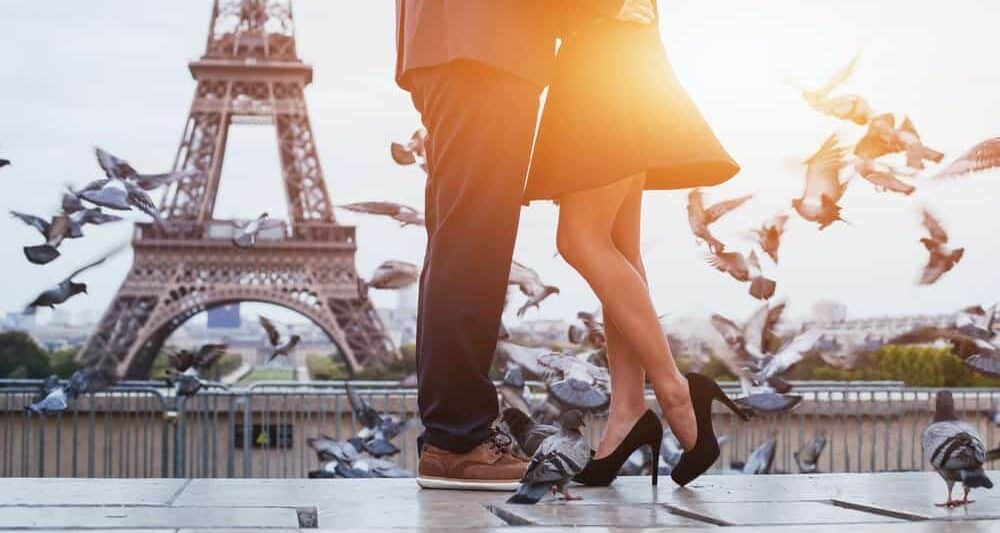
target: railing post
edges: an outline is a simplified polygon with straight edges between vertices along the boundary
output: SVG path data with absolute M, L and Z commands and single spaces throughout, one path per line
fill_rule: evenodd
M 243 477 L 247 478 L 252 477 L 251 445 L 252 427 L 252 423 L 251 408 L 252 398 L 249 392 L 242 393 L 243 405 L 243 431 L 242 435 L 243 463 Z

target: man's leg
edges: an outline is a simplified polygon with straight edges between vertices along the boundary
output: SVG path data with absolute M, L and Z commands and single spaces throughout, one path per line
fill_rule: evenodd
M 425 430 L 424 443 L 452 453 L 465 453 L 484 442 L 498 413 L 497 395 L 489 377 L 504 301 L 538 106 L 539 91 L 527 82 L 506 73 L 472 63 L 458 63 L 412 73 L 413 99 L 429 132 L 427 150 L 429 175 L 426 192 L 427 250 L 422 274 L 418 316 L 417 358 L 419 386 L 418 402 Z

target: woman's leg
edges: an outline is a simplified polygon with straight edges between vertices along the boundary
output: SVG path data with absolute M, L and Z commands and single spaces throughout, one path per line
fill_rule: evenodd
M 607 343 L 607 356 L 613 393 L 608 420 L 596 452 L 596 459 L 610 455 L 625 438 L 634 425 L 646 410 L 645 395 L 645 372 L 626 339 L 614 322 L 614 317 L 605 310 L 604 314 L 604 326 Z M 645 178 L 640 176 L 632 178 L 630 189 L 619 210 L 612 227 L 612 240 L 619 251 L 645 281 L 645 271 L 639 252 L 639 239 L 642 195 Z
M 600 300 L 607 316 L 612 317 L 614 324 L 641 364 L 654 389 L 666 420 L 684 448 L 693 449 L 697 436 L 697 428 L 686 381 L 676 367 L 642 276 L 617 247 L 613 238 L 614 223 L 632 187 L 633 179 L 629 178 L 603 187 L 571 193 L 561 197 L 557 245 L 562 256 L 585 278 Z

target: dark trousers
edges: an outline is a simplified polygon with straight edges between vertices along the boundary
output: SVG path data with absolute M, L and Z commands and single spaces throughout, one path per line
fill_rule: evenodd
M 409 72 L 412 98 L 428 131 L 427 151 L 428 177 L 425 194 L 425 215 L 428 240 L 420 288 L 417 330 L 418 405 L 425 430 L 422 442 L 460 454 L 485 441 L 498 414 L 497 393 L 489 377 L 504 303 L 539 101 L 539 89 L 525 80 L 478 63 L 461 62 Z

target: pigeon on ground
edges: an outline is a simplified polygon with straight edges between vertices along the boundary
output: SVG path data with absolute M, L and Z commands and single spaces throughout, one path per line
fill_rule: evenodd
M 539 424 L 527 414 L 518 409 L 512 408 L 506 408 L 501 415 L 502 421 L 507 424 L 510 434 L 523 452 L 529 457 L 534 456 L 542 442 L 550 436 L 558 432 L 559 428 L 555 425 L 545 424 Z
M 924 456 L 929 458 L 931 465 L 945 481 L 948 488 L 948 497 L 946 501 L 936 505 L 950 507 L 966 505 L 974 501 L 967 499 L 972 488 L 992 488 L 993 484 L 983 469 L 986 454 L 984 445 L 977 431 L 973 426 L 958 419 L 955 409 L 953 395 L 948 391 L 939 391 L 936 396 L 935 414 L 932 422 L 922 433 L 922 447 Z M 955 482 L 961 482 L 964 489 L 964 496 L 962 500 L 952 500 L 952 492 Z
M 508 364 L 503 380 L 497 389 L 503 404 L 520 411 L 528 415 L 532 412 L 532 408 L 524 394 L 525 386 L 525 382 L 521 368 L 513 364 Z
M 929 258 L 918 282 L 921 285 L 931 285 L 938 281 L 942 275 L 953 269 L 962 258 L 964 254 L 964 248 L 952 248 L 948 246 L 949 237 L 939 220 L 926 209 L 922 210 L 923 225 L 930 235 L 919 239 L 929 253 Z
M 780 214 L 771 218 L 762 225 L 760 229 L 754 230 L 756 235 L 758 244 L 765 253 L 777 264 L 778 262 L 778 252 L 782 235 L 789 216 L 785 214 Z
M 74 296 L 81 293 L 87 294 L 87 286 L 85 283 L 73 281 L 75 277 L 92 268 L 102 264 L 110 257 L 110 254 L 99 259 L 76 270 L 55 286 L 39 294 L 26 308 L 26 313 L 33 313 L 36 308 L 43 307 L 55 308 L 55 306 L 63 303 Z
M 838 220 L 844 221 L 840 216 L 841 208 L 838 203 L 846 190 L 849 180 L 841 181 L 841 171 L 844 165 L 846 149 L 839 145 L 838 137 L 834 134 L 828 137 L 820 149 L 805 162 L 807 166 L 803 196 L 792 200 L 792 205 L 802 218 L 818 224 L 821 231 Z
M 35 403 L 25 406 L 27 410 L 39 414 L 60 413 L 68 409 L 69 402 L 85 394 L 99 392 L 108 388 L 117 382 L 117 376 L 109 370 L 92 367 L 87 367 L 75 371 L 65 384 L 60 384 L 57 377 L 51 376 L 44 381 L 42 392 L 44 397 L 37 398 Z
M 798 467 L 800 473 L 807 474 L 818 473 L 818 461 L 820 456 L 826 445 L 827 440 L 826 431 L 821 429 L 817 431 L 812 439 L 802 445 L 799 450 L 795 451 L 793 455 Z
M 610 403 L 610 378 L 607 368 L 599 367 L 574 355 L 553 352 L 540 357 L 538 362 L 546 371 L 543 375 L 550 397 L 569 408 L 590 412 L 604 409 Z
M 417 210 L 411 207 L 391 202 L 385 202 L 373 201 L 371 202 L 362 202 L 340 205 L 339 208 L 358 213 L 386 216 L 400 222 L 401 226 L 413 225 L 418 226 L 424 226 L 425 222 L 422 214 Z
M 723 253 L 724 245 L 710 233 L 710 226 L 717 221 L 724 215 L 741 206 L 751 199 L 753 195 L 747 195 L 724 201 L 719 202 L 707 208 L 704 206 L 703 195 L 701 189 L 695 188 L 689 192 L 687 208 L 689 224 L 692 232 L 698 240 L 707 244 L 713 254 Z
M 953 178 L 993 169 L 1000 168 L 1000 136 L 979 143 L 935 176 L 935 178 Z
M 255 246 L 260 232 L 277 228 L 282 226 L 282 221 L 271 219 L 268 213 L 264 212 L 255 219 L 243 224 L 235 222 L 233 224 L 236 229 L 233 239 L 233 244 L 240 248 L 249 248 Z
M 520 290 L 528 299 L 517 311 L 517 316 L 522 317 L 530 307 L 538 308 L 540 303 L 553 294 L 559 294 L 559 288 L 551 285 L 547 285 L 543 283 L 538 273 L 532 269 L 516 261 L 513 261 L 510 272 L 508 285 L 516 285 Z
M 11 215 L 37 230 L 47 240 L 44 244 L 24 247 L 23 252 L 26 258 L 33 264 L 47 264 L 60 256 L 58 248 L 66 238 L 71 238 L 75 235 L 82 235 L 79 224 L 72 219 L 70 215 L 60 214 L 52 217 L 51 221 L 46 221 L 40 217 L 11 210 Z
M 289 356 L 301 339 L 299 335 L 294 334 L 290 335 L 286 341 L 282 342 L 282 336 L 273 322 L 263 315 L 259 315 L 259 322 L 267 334 L 269 343 L 272 351 L 268 359 L 268 363 L 280 356 Z
M 678 440 L 670 428 L 665 426 L 659 454 L 659 474 L 669 475 L 679 462 L 684 450 L 681 446 Z
M 633 451 L 622 465 L 619 470 L 618 474 L 622 476 L 636 476 L 649 474 L 652 461 L 652 455 L 648 447 L 644 446 Z
M 311 437 L 306 439 L 307 445 L 315 451 L 320 461 L 338 461 L 346 463 L 351 463 L 362 456 L 362 450 L 357 448 L 351 442 L 338 440 L 321 434 L 319 437 Z
M 371 288 L 383 290 L 396 290 L 405 288 L 413 285 L 418 282 L 420 274 L 419 268 L 414 264 L 408 262 L 395 260 L 390 260 L 379 265 L 373 273 L 368 283 Z
M 758 447 L 751 452 L 742 468 L 742 473 L 749 475 L 763 475 L 770 474 L 772 469 L 777 442 L 777 433 L 773 430 L 766 440 Z
M 427 171 L 426 156 L 426 145 L 427 131 L 422 128 L 418 128 L 413 134 L 407 144 L 403 144 L 395 142 L 391 143 L 390 148 L 390 153 L 393 159 L 397 164 L 405 166 L 412 165 L 419 162 L 420 166 L 425 172 Z
M 591 455 L 591 450 L 579 428 L 584 425 L 584 417 L 581 411 L 573 409 L 565 412 L 560 418 L 560 428 L 558 432 L 544 439 L 533 456 L 523 477 L 517 493 L 506 501 L 511 504 L 536 504 L 549 491 L 560 494 L 568 500 L 580 499 L 571 495 L 568 490 L 568 485 L 574 476 L 583 470 Z

